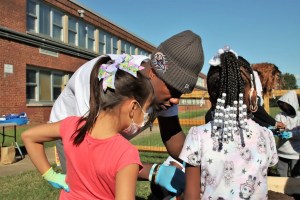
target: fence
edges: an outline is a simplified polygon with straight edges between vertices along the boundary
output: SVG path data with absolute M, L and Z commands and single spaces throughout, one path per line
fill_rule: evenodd
M 187 133 L 189 129 L 193 126 L 197 126 L 205 123 L 204 117 L 206 113 L 210 106 L 209 97 L 207 91 L 195 91 L 190 94 L 186 94 L 182 96 L 181 101 L 179 105 L 179 113 L 180 123 L 183 129 L 184 133 Z M 162 143 L 157 122 L 155 120 L 152 130 L 148 129 L 144 131 L 135 138 L 131 140 L 134 145 L 141 151 L 152 152 L 166 152 L 166 149 Z M 264 105 L 265 109 L 269 114 L 270 110 L 270 99 L 275 97 L 279 97 L 289 91 L 287 90 L 274 90 L 270 96 L 266 95 L 264 98 Z M 300 94 L 300 90 L 295 90 L 298 96 Z

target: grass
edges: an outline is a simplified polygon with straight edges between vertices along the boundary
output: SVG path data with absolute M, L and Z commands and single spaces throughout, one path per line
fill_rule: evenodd
M 34 171 L 25 172 L 21 174 L 11 176 L 1 177 L 0 180 L 0 200 L 22 200 L 26 199 L 35 200 L 48 199 L 46 200 L 58 199 L 60 190 L 54 188 L 47 183 L 36 170 L 32 170 Z M 150 186 L 148 181 L 138 181 L 136 199 L 139 200 L 150 200 L 154 199 L 151 193 Z M 157 162 L 161 163 L 167 158 L 167 154 L 163 153 L 147 153 L 141 152 L 141 158 L 142 162 L 146 162 L 150 163 Z
M 32 200 L 49 199 L 58 199 L 59 195 L 59 190 L 54 188 L 47 183 L 40 175 L 36 170 L 31 171 L 16 175 L 3 177 L 0 178 L 0 200 L 19 200 L 28 199 Z M 151 134 L 147 133 L 143 133 L 139 136 L 131 140 L 133 144 L 159 146 L 163 146 L 159 133 L 156 128 L 156 131 L 150 132 Z M 148 181 L 138 181 L 136 199 L 139 200 L 150 200 L 154 199 L 151 195 L 150 185 Z M 169 156 L 165 153 L 157 153 L 141 152 L 140 154 L 142 162 L 154 163 L 161 163 Z M 205 111 L 192 111 L 188 113 L 184 113 L 180 114 L 180 118 L 193 118 L 199 116 L 203 116 L 205 113 Z M 17 127 L 17 141 L 20 146 L 23 146 L 23 143 L 20 137 L 21 133 L 25 130 L 31 127 L 30 125 L 23 126 Z M 281 111 L 277 108 L 270 108 L 270 115 L 274 117 L 278 113 Z M 13 142 L 13 138 L 6 137 L 4 145 L 8 145 Z M 6 134 L 13 135 L 13 129 L 7 127 Z M 46 147 L 50 147 L 54 146 L 54 142 L 50 142 L 45 144 Z M 186 126 L 182 128 L 184 132 L 187 133 L 190 127 Z
M 206 116 L 205 115 L 207 111 L 208 110 L 204 110 L 203 109 L 199 110 L 191 111 L 179 113 L 179 115 L 178 115 L 180 119 L 188 119 L 202 116 Z
M 34 126 L 30 125 L 24 125 L 22 126 L 17 126 L 16 133 L 17 142 L 19 146 L 23 146 L 23 142 L 21 138 L 21 133 L 26 130 Z M 3 146 L 7 146 L 11 145 L 14 141 L 14 138 L 12 137 L 5 137 L 5 142 L 4 140 Z M 13 127 L 6 127 L 5 130 L 5 134 L 11 136 L 15 135 L 14 134 L 14 130 Z M 45 145 L 45 147 L 49 147 L 54 146 L 54 142 L 47 142 L 43 145 Z M 0 133 L 0 137 L 2 137 L 1 139 L 3 139 L 2 135 L 1 136 L 2 130 L 1 128 Z M 1 141 L 2 143 L 2 140 Z

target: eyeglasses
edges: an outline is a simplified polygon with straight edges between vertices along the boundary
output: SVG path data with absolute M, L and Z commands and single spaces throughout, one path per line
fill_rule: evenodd
M 139 107 L 140 107 L 142 111 L 144 116 L 143 115 L 144 121 L 145 122 L 147 122 L 149 119 L 149 113 L 145 112 L 139 103 L 138 101 L 137 103 Z

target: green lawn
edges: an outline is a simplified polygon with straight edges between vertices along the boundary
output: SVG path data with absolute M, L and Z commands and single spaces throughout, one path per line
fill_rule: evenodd
M 4 177 L 0 177 L 0 199 L 7 200 L 21 200 L 28 199 L 32 200 L 49 199 L 58 199 L 59 194 L 59 190 L 52 187 L 45 181 L 42 178 L 38 172 L 34 170 L 17 175 Z M 133 139 L 132 142 L 133 144 L 142 145 L 163 146 L 160 136 L 158 131 L 154 131 L 143 136 L 139 136 Z M 149 183 L 148 181 L 138 181 L 137 187 L 137 191 L 136 200 L 151 200 L 152 198 Z M 167 157 L 167 153 L 157 153 L 141 152 L 140 154 L 142 162 L 155 163 L 153 162 L 162 163 Z M 179 114 L 181 118 L 193 118 L 199 116 L 203 116 L 206 112 L 198 111 L 193 112 Z M 17 127 L 17 141 L 20 146 L 23 146 L 23 143 L 20 138 L 21 132 L 25 130 L 31 126 L 29 125 Z M 271 108 L 270 116 L 274 116 L 281 111 L 277 108 Z M 4 145 L 9 145 L 14 140 L 11 138 L 6 138 Z M 13 129 L 7 129 L 5 133 L 13 135 Z M 51 147 L 55 144 L 51 142 L 44 145 L 47 147 Z M 187 127 L 183 127 L 184 132 L 187 133 L 190 127 L 186 126 Z
M 42 200 L 40 199 L 51 200 L 58 199 L 59 195 L 59 190 L 54 188 L 47 183 L 36 170 L 34 170 L 17 175 L 4 177 L 0 177 L 0 199 L 3 200 Z M 148 181 L 138 181 L 136 199 L 139 200 L 150 200 L 155 199 L 151 195 L 150 187 Z M 156 162 L 162 163 L 167 157 L 167 154 L 163 153 L 145 153 L 141 152 L 141 158 L 142 162 L 147 162 L 151 163 Z

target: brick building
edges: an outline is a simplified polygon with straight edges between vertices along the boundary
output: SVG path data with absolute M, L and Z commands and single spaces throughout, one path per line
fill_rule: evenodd
M 88 9 L 72 0 L 1 0 L 0 5 L 1 15 L 0 24 L 0 114 L 27 112 L 32 124 L 48 121 L 52 105 L 75 70 L 90 59 L 102 54 L 115 53 L 119 54 L 123 53 L 134 54 L 149 55 L 155 47 L 151 44 Z

